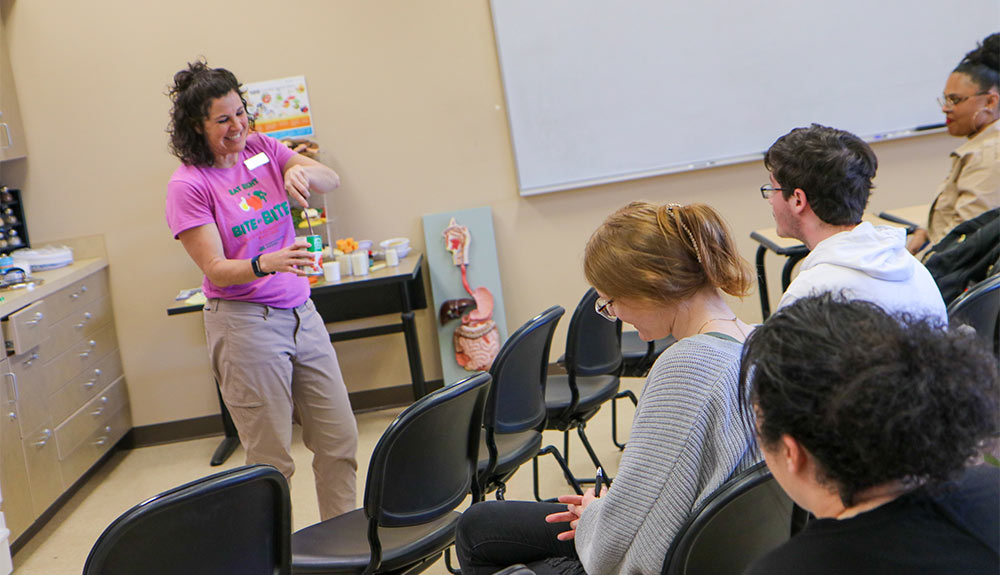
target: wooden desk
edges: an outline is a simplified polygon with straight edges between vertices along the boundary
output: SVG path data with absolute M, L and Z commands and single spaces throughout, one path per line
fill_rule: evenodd
M 340 282 L 327 283 L 322 279 L 311 287 L 311 298 L 324 321 L 328 324 L 338 322 L 395 313 L 400 313 L 400 322 L 372 327 L 330 332 L 330 340 L 334 342 L 398 333 L 404 334 L 414 397 L 418 399 L 427 393 L 413 310 L 426 309 L 427 304 L 422 275 L 423 254 L 414 253 L 400 260 L 400 265 L 395 267 L 387 266 L 366 276 L 344 276 Z M 239 443 L 235 427 L 219 393 L 219 399 L 223 422 L 225 437 L 213 456 L 211 465 L 221 465 L 228 457 Z M 201 311 L 203 306 L 177 302 L 167 308 L 167 315 L 173 315 Z
M 793 238 L 782 238 L 777 235 L 775 227 L 754 230 L 749 236 L 760 244 L 756 253 L 755 264 L 762 315 L 762 320 L 766 320 L 771 313 L 764 262 L 767 251 L 772 251 L 787 258 L 783 266 L 781 279 L 783 292 L 787 289 L 791 281 L 791 274 L 796 264 L 808 255 L 809 251 L 803 243 Z M 886 225 L 907 227 L 908 234 L 912 223 L 884 217 L 885 211 L 876 216 L 868 214 L 863 215 L 863 221 L 867 221 L 875 225 Z M 929 205 L 907 207 L 905 214 L 910 215 L 916 212 L 919 208 L 923 208 L 925 215 Z

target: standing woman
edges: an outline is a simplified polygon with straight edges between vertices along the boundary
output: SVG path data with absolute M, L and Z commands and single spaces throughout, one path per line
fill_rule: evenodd
M 166 217 L 172 232 L 204 274 L 203 289 L 208 301 L 204 309 L 206 335 L 213 371 L 247 454 L 245 462 L 273 464 L 289 479 L 296 469 L 290 453 L 293 420 L 302 422 L 304 443 L 312 453 L 321 520 L 355 509 L 357 429 L 340 368 L 326 328 L 309 297 L 310 287 L 301 268 L 312 263 L 304 240 L 296 240 L 290 212 L 290 202 L 305 207 L 311 191 L 328 192 L 340 185 L 337 173 L 322 164 L 297 154 L 270 137 L 254 132 L 238 80 L 230 71 L 197 61 L 175 74 L 169 94 L 173 103 L 169 128 L 171 151 L 182 161 L 167 185 Z
M 721 294 L 744 296 L 751 286 L 749 266 L 740 257 L 721 217 L 708 205 L 659 205 L 635 202 L 610 215 L 587 243 L 583 271 L 600 296 L 596 311 L 612 322 L 618 319 L 636 326 L 642 339 L 648 341 L 674 335 L 678 341 L 661 354 L 648 374 L 614 484 L 598 499 L 591 488 L 583 495 L 560 496 L 559 503 L 492 501 L 472 505 L 459 520 L 456 548 L 464 575 L 487 575 L 514 563 L 526 563 L 539 575 L 659 574 L 671 540 L 694 508 L 732 476 L 759 461 L 750 427 L 738 415 L 737 384 L 742 343 L 752 328 L 737 318 Z
M 942 97 L 938 100 L 945 115 L 948 132 L 954 136 L 967 138 L 966 142 L 952 152 L 953 165 L 950 173 L 941 185 L 929 214 L 927 228 L 919 228 L 908 238 L 907 247 L 910 252 L 916 254 L 929 244 L 937 244 L 954 227 L 1000 205 L 1000 125 L 997 121 L 1000 116 L 1000 33 L 994 33 L 986 38 L 978 48 L 968 53 L 947 79 Z

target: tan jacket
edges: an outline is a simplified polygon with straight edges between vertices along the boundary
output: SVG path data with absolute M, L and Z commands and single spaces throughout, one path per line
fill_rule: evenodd
M 1000 206 L 1000 121 L 995 121 L 980 133 L 960 146 L 952 152 L 953 165 L 950 174 L 942 183 L 929 215 L 928 230 L 931 245 L 938 243 L 952 228 L 989 210 Z

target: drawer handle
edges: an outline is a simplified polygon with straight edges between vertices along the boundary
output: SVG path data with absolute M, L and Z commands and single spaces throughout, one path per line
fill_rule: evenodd
M 111 426 L 105 426 L 104 431 L 106 433 L 111 433 L 112 429 Z
M 93 316 L 90 312 L 86 312 L 83 316 L 83 320 L 74 327 L 79 328 L 80 328 L 84 327 Z
M 104 407 L 103 406 L 89 413 L 91 414 L 91 415 L 95 417 L 99 417 L 104 411 Z
M 103 436 L 94 441 L 93 444 L 95 446 L 102 446 L 108 443 L 108 437 L 104 436 Z
M 9 389 L 12 389 L 12 392 L 9 391 L 8 396 L 8 403 L 15 403 L 19 402 L 19 398 L 16 377 L 15 373 L 8 372 L 4 374 L 7 382 L 11 385 Z
M 93 379 L 83 383 L 83 386 L 85 390 L 89 390 L 90 389 L 95 385 L 97 379 Z
M 9 419 L 12 421 L 18 420 L 17 419 L 17 413 L 14 411 L 10 411 L 8 414 Z
M 31 366 L 39 357 L 38 353 L 36 352 L 37 353 L 33 353 L 25 363 L 25 366 Z
M 50 429 L 44 429 L 42 433 L 42 437 L 40 440 L 33 442 L 33 445 L 38 448 L 41 448 L 45 446 L 50 438 L 52 437 L 52 433 Z
M 36 312 L 33 319 L 26 322 L 25 321 L 25 325 L 33 326 L 38 324 L 44 317 L 43 312 Z
M 90 340 L 88 343 L 91 349 L 89 350 L 84 351 L 79 354 L 80 357 L 84 358 L 89 357 L 89 356 L 94 347 L 95 348 L 97 344 L 95 340 Z

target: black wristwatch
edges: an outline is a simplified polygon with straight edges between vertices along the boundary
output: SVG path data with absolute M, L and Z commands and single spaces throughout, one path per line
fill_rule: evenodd
M 275 273 L 274 271 L 270 272 L 263 272 L 260 267 L 259 262 L 260 254 L 254 256 L 251 260 L 251 264 L 253 272 L 257 277 L 266 277 Z

